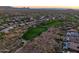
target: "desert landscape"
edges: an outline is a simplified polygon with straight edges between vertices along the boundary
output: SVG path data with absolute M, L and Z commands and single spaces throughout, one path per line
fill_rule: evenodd
M 31 8 L 16 8 L 8 6 L 1 6 L 0 9 L 0 53 L 65 53 L 69 52 L 72 53 L 77 52 L 78 54 L 79 50 L 79 10 L 77 9 L 58 8 L 37 8 L 39 9 Z

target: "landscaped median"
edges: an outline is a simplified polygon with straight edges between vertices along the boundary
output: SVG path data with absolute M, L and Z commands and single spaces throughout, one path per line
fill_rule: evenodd
M 29 30 L 25 32 L 22 37 L 24 40 L 31 40 L 35 37 L 39 36 L 42 32 L 46 31 L 48 28 L 52 26 L 53 27 L 57 27 L 63 25 L 63 21 L 61 20 L 51 20 L 44 22 L 39 25 L 35 27 L 31 27 L 27 29 Z

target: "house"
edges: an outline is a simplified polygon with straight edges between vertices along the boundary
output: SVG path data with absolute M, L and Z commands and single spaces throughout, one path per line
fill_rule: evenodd
M 1 32 L 8 33 L 12 28 L 13 30 L 13 27 L 10 27 L 6 28 L 0 31 Z
M 65 36 L 64 42 L 67 42 L 63 44 L 66 44 L 64 45 L 68 47 L 64 48 L 64 49 L 68 49 L 72 50 L 77 51 L 79 52 L 79 31 L 78 33 L 75 29 L 72 29 L 68 30 Z M 64 46 L 63 45 L 63 47 L 64 47 Z

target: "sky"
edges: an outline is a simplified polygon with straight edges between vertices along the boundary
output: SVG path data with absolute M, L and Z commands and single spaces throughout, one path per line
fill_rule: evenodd
M 79 8 L 79 0 L 1 0 L 0 2 L 0 6 L 29 6 L 34 7 L 32 6 L 37 6 L 36 9 L 38 6 L 45 7 L 45 6 L 52 7 L 56 7 L 54 6 L 59 7 L 73 8 Z

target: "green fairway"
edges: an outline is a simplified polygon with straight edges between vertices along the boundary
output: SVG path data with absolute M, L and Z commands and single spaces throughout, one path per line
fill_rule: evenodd
M 40 33 L 46 30 L 46 28 L 37 27 L 35 28 L 29 28 L 27 32 L 26 31 L 22 37 L 23 39 L 28 40 L 34 38 L 32 37 L 37 37 L 35 36 L 42 34 Z
M 48 28 L 52 26 L 55 27 L 59 26 L 63 24 L 63 22 L 59 20 L 50 20 L 52 21 L 47 21 L 42 23 L 39 25 L 35 27 L 31 27 L 27 30 L 29 31 L 27 31 L 23 34 L 22 38 L 26 40 L 30 40 L 35 37 L 39 35 L 43 32 L 47 30 Z

